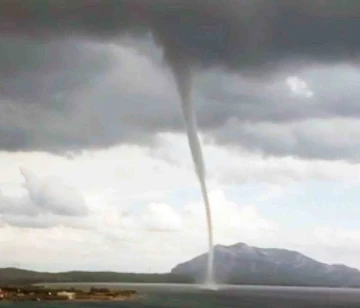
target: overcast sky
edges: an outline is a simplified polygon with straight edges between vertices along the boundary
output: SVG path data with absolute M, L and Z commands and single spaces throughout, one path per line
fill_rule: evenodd
M 356 32 L 360 5 L 331 0 L 326 7 L 322 1 L 255 1 L 244 8 L 235 0 L 222 2 L 221 8 L 213 0 L 179 1 L 148 0 L 134 8 L 128 0 L 118 1 L 120 7 L 113 7 L 110 1 L 92 1 L 94 8 L 78 0 L 63 7 L 34 7 L 35 1 L 1 0 L 0 10 L 0 267 L 12 266 L 51 271 L 79 269 L 148 272 L 165 272 L 177 264 L 206 251 L 207 243 L 205 213 L 186 138 L 178 96 L 167 58 L 186 60 L 191 64 L 193 76 L 193 96 L 204 153 L 215 228 L 215 242 L 221 244 L 245 243 L 256 246 L 295 249 L 324 262 L 341 263 L 360 268 L 360 189 L 360 86 L 360 70 L 357 63 L 360 41 Z M 99 12 L 99 22 L 94 21 L 95 12 Z

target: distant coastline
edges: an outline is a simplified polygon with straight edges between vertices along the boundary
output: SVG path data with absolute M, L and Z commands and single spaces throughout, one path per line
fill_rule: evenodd
M 215 281 L 221 285 L 256 286 L 303 287 L 348 288 L 360 288 L 360 273 L 358 269 L 339 264 L 328 264 L 320 262 L 296 251 L 276 248 L 262 248 L 250 246 L 244 243 L 238 243 L 230 246 L 216 245 L 214 251 Z M 134 284 L 138 283 L 144 285 L 158 284 L 196 285 L 204 281 L 204 275 L 206 268 L 207 252 L 177 265 L 168 273 L 155 274 L 135 273 L 122 273 L 107 271 L 98 272 L 84 271 L 74 271 L 53 273 L 32 271 L 16 268 L 0 268 L 0 285 L 36 285 L 57 284 L 79 284 L 84 283 L 89 285 L 102 284 Z
M 191 277 L 184 275 L 178 275 L 169 273 L 161 274 L 124 273 L 112 272 L 111 271 L 105 272 L 75 271 L 52 273 L 44 272 L 40 272 L 16 268 L 0 268 L 0 285 L 22 285 L 52 283 L 83 283 L 81 282 L 90 283 L 109 282 L 144 283 L 193 283 L 195 282 Z

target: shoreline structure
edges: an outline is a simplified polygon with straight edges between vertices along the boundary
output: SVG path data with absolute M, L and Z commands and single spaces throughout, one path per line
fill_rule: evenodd
M 74 301 L 78 302 L 99 301 L 119 301 L 132 300 L 138 297 L 138 292 L 135 290 L 125 290 L 102 288 L 91 288 L 87 291 L 74 288 L 62 288 L 60 289 L 48 288 L 41 286 L 4 286 L 0 288 L 0 301 L 9 301 L 13 302 L 26 301 Z

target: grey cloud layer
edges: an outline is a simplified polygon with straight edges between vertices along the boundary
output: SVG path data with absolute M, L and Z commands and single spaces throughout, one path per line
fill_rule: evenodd
M 112 66 L 112 58 L 102 49 L 93 44 L 80 41 L 57 41 L 47 43 L 36 41 L 3 37 L 0 37 L 0 142 L 0 147 L 10 150 L 30 150 L 35 149 L 53 151 L 63 151 L 65 144 L 68 149 L 75 150 L 79 148 L 90 147 L 94 140 L 101 140 L 101 133 L 94 114 L 85 114 L 76 101 L 76 96 L 84 89 L 91 88 Z M 70 123 L 78 123 L 71 127 Z
M 215 68 L 201 75 L 195 83 L 195 105 L 198 112 L 200 129 L 220 143 L 238 145 L 274 155 L 297 155 L 303 157 L 332 159 L 337 158 L 356 159 L 359 153 L 354 129 L 360 110 L 358 102 L 360 75 L 353 66 L 358 56 L 360 41 L 355 31 L 360 25 L 360 4 L 354 1 L 337 0 L 321 1 L 289 1 L 174 0 L 68 1 L 2 0 L 0 4 L 0 149 L 13 151 L 24 150 L 41 150 L 57 152 L 106 147 L 121 143 L 149 143 L 158 132 L 179 131 L 183 129 L 178 99 L 170 73 L 159 64 L 164 55 L 189 60 L 197 66 Z M 292 96 L 284 80 L 290 70 L 319 62 L 337 65 L 300 71 L 300 77 L 307 81 L 315 96 L 311 99 Z M 344 143 L 339 133 L 334 136 L 332 129 L 341 122 L 343 133 L 351 136 L 352 143 Z M 151 30 L 157 43 L 149 42 L 148 30 Z M 124 47 L 124 33 L 129 39 L 126 44 L 138 49 Z M 275 74 L 273 79 L 261 78 L 271 73 Z M 318 118 L 322 119 L 321 125 L 313 122 Z M 328 135 L 333 136 L 331 143 L 326 140 Z M 338 117 L 349 118 L 350 125 L 345 118 L 339 122 Z
M 158 64 L 158 50 L 148 46 L 152 52 L 150 59 L 134 48 L 120 44 L 110 52 L 111 47 L 102 46 L 99 55 L 109 59 L 112 64 L 111 70 L 106 64 L 103 72 L 86 73 L 86 66 L 92 65 L 90 61 L 83 64 L 85 70 L 83 76 L 85 87 L 80 84 L 78 88 L 56 100 L 50 95 L 44 95 L 36 102 L 28 102 L 25 95 L 21 100 L 3 101 L 0 105 L 1 148 L 9 150 L 40 150 L 62 152 L 80 149 L 99 148 L 115 145 L 121 143 L 150 143 L 158 132 L 179 132 L 183 130 L 180 109 L 174 85 L 169 72 Z M 266 81 L 248 79 L 236 74 L 227 74 L 218 70 L 199 75 L 195 80 L 194 99 L 201 131 L 213 137 L 217 143 L 243 146 L 249 149 L 277 156 L 292 155 L 309 158 L 342 159 L 358 160 L 359 150 L 356 132 L 357 122 L 360 112 L 358 101 L 360 77 L 360 72 L 348 66 L 337 66 L 332 68 L 320 67 L 300 72 L 299 76 L 307 82 L 309 87 L 315 94 L 313 98 L 293 96 L 284 78 Z M 73 70 L 63 70 L 64 77 L 72 75 Z M 90 78 L 96 80 L 89 88 L 85 85 Z M 345 135 L 351 142 L 342 142 Z M 33 86 L 34 91 L 42 88 Z
M 360 158 L 360 134 L 359 132 L 360 120 L 346 120 L 339 118 L 335 118 L 330 120 L 311 120 L 297 121 L 290 123 L 276 123 L 264 122 L 249 124 L 236 121 L 229 121 L 223 128 L 213 131 L 212 135 L 218 143 L 229 145 L 241 145 L 242 147 L 254 152 L 263 153 L 268 156 L 290 156 L 299 157 L 307 159 L 340 160 L 344 159 L 353 162 L 359 162 Z

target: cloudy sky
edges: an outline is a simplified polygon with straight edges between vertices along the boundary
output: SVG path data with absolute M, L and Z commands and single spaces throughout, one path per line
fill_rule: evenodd
M 360 70 L 357 65 L 360 42 L 354 29 L 360 5 L 335 7 L 336 0 L 325 7 L 322 1 L 286 1 L 255 1 L 244 8 L 236 1 L 226 1 L 221 8 L 211 0 L 175 1 L 152 0 L 129 7 L 129 0 L 117 1 L 125 7 L 113 8 L 109 1 L 92 1 L 93 7 L 76 0 L 63 7 L 37 7 L 33 1 L 2 0 L 0 7 L 0 267 L 12 266 L 51 271 L 78 269 L 148 272 L 166 272 L 178 263 L 207 250 L 207 238 L 204 208 L 185 133 L 178 93 L 168 59 L 189 63 L 193 74 L 193 97 L 203 149 L 214 222 L 215 242 L 221 244 L 244 242 L 250 245 L 295 249 L 324 262 L 341 263 L 360 268 L 360 206 L 360 106 Z

